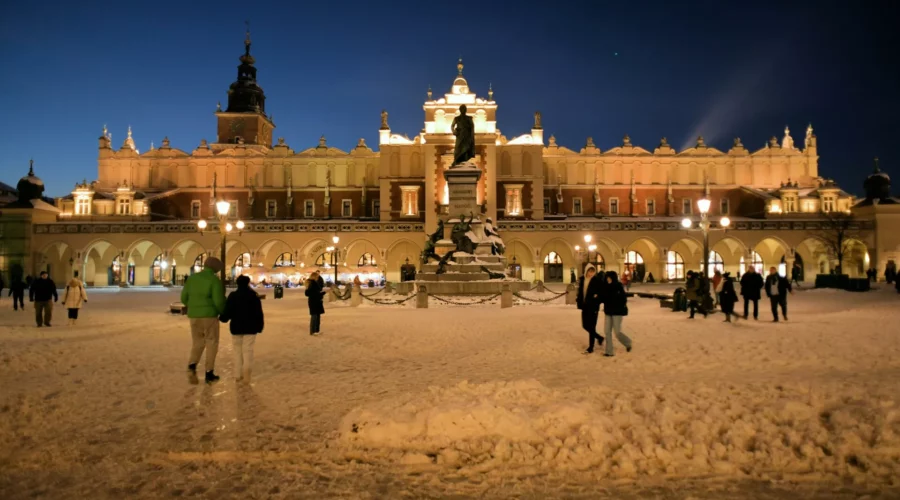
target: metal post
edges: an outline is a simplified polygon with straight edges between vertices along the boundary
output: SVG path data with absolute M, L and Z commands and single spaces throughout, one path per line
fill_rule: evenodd
M 335 250 L 332 254 L 333 263 L 334 267 L 334 284 L 336 288 L 338 285 L 338 267 L 337 269 L 338 263 L 338 254 L 339 250 L 338 250 L 337 246 L 335 246 Z
M 709 277 L 709 271 L 708 267 L 709 263 L 709 229 L 708 214 L 702 214 L 702 222 L 701 224 L 703 232 L 704 240 L 704 252 L 702 262 L 703 262 L 702 271 L 707 278 Z
M 220 229 L 222 233 L 222 239 L 220 255 L 220 259 L 222 263 L 222 268 L 220 272 L 220 278 L 224 289 L 226 282 L 226 267 L 225 263 L 226 255 L 226 237 L 227 233 L 224 229 L 224 224 L 220 223 Z

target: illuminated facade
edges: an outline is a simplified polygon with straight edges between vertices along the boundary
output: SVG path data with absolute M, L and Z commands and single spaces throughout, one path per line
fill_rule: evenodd
M 476 161 L 483 171 L 477 190 L 483 216 L 492 217 L 505 240 L 512 270 L 526 280 L 564 281 L 586 261 L 660 281 L 682 279 L 685 269 L 698 269 L 703 254 L 699 236 L 681 229 L 682 218 L 699 220 L 698 199 L 709 199 L 711 221 L 730 217 L 730 228 L 711 234 L 712 263 L 735 274 L 749 267 L 801 263 L 807 279 L 838 264 L 821 240 L 823 213 L 848 213 L 858 200 L 818 174 L 817 139 L 810 125 L 796 144 L 788 128 L 780 140 L 773 136 L 764 147 L 750 152 L 738 138 L 727 152 L 714 148 L 698 138 L 694 146 L 678 152 L 664 138 L 652 150 L 633 144 L 626 134 L 621 145 L 602 152 L 589 137 L 578 151 L 559 145 L 552 134 L 545 140 L 541 114 L 537 112 L 529 133 L 509 138 L 498 127 L 498 105 L 492 89 L 480 97 L 469 86 L 460 60 L 449 92 L 437 97 L 428 89 L 422 130 L 410 138 L 391 130 L 387 113 L 382 111 L 377 152 L 361 140 L 349 152 L 328 145 L 324 136 L 312 147 L 294 151 L 282 138 L 273 139 L 275 123 L 265 108 L 265 95 L 259 86 L 248 34 L 236 79 L 229 90 L 227 107 L 216 109 L 217 137 L 188 151 L 172 147 L 168 138 L 141 154 L 130 134 L 118 150 L 105 129 L 99 140 L 97 181 L 77 185 L 70 196 L 57 200 L 56 220 L 34 226 L 35 267 L 48 267 L 61 275 L 79 268 L 93 285 L 162 283 L 189 272 L 198 258 L 218 254 L 215 237 L 198 234 L 195 221 L 214 218 L 216 197 L 231 202 L 234 215 L 248 222 L 246 230 L 229 244 L 226 265 L 281 266 L 287 254 L 299 266 L 314 266 L 323 256 L 333 234 L 341 235 L 341 256 L 348 268 L 372 255 L 389 280 L 400 280 L 401 265 L 417 265 L 425 238 L 448 208 L 448 189 L 442 172 L 452 163 L 454 139 L 448 127 L 463 103 L 476 124 Z M 859 221 L 859 232 L 843 266 L 848 274 L 860 274 L 870 264 L 882 269 L 888 260 L 900 259 L 900 241 L 875 248 L 876 216 L 869 214 Z M 900 224 L 892 212 L 877 224 Z M 594 237 L 590 246 L 583 241 L 585 233 Z

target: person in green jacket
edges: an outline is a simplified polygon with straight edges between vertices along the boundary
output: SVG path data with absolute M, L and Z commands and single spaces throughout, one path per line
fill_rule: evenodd
M 206 349 L 205 380 L 209 384 L 218 381 L 220 377 L 213 372 L 218 349 L 219 337 L 219 315 L 225 311 L 225 298 L 223 285 L 218 276 L 224 265 L 219 259 L 211 257 L 206 260 L 202 271 L 190 277 L 184 285 L 181 295 L 181 301 L 187 308 L 187 314 L 191 325 L 192 345 L 188 367 L 191 383 L 198 383 L 196 368 L 205 348 Z

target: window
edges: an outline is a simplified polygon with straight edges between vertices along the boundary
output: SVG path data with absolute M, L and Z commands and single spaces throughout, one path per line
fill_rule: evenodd
M 796 197 L 785 197 L 783 200 L 783 210 L 785 213 L 790 212 L 796 212 Z
M 544 262 L 546 264 L 562 264 L 562 260 L 561 259 L 557 253 L 552 251 L 545 257 Z
M 544 199 L 543 197 L 543 209 L 545 214 L 549 214 L 551 209 L 550 206 L 551 208 L 550 198 L 545 197 Z
M 823 208 L 821 209 L 826 213 L 835 211 L 835 198 L 830 196 L 824 198 L 822 204 Z
M 582 215 L 583 213 L 582 199 L 580 198 L 573 198 L 573 215 Z
M 234 262 L 234 266 L 232 268 L 232 278 L 236 278 L 243 274 L 244 269 L 251 267 L 251 257 L 249 253 L 243 253 L 236 258 Z
M 716 270 L 718 270 L 720 273 L 724 273 L 724 264 L 723 260 L 721 256 L 718 252 L 714 251 L 709 252 L 707 272 L 709 277 L 713 277 Z
M 314 200 L 305 200 L 304 209 L 304 217 L 310 218 L 314 217 L 315 213 L 314 206 Z
M 202 253 L 196 257 L 191 270 L 192 270 L 191 274 L 193 274 L 202 271 L 207 257 L 206 253 Z
M 667 279 L 670 281 L 683 280 L 685 279 L 684 270 L 684 262 L 682 256 L 678 253 L 674 251 L 669 251 L 667 254 L 666 269 Z
M 350 200 L 342 200 L 342 217 L 352 217 L 352 201 Z
M 293 254 L 289 252 L 284 252 L 276 258 L 275 262 L 273 267 L 293 267 L 294 265 Z
M 418 200 L 419 186 L 401 186 L 402 203 L 401 216 L 408 217 L 413 217 L 418 216 L 419 203 Z
M 612 215 L 618 215 L 619 211 L 619 202 L 618 198 L 610 198 L 609 201 L 609 214 Z
M 118 198 L 118 214 L 122 215 L 126 215 L 130 214 L 131 210 L 131 200 L 128 198 Z
M 740 258 L 739 265 L 739 275 L 741 276 L 746 273 L 746 264 L 745 259 L 743 256 Z
M 90 198 L 77 198 L 75 201 L 75 215 L 89 215 L 91 202 Z
M 229 211 L 228 216 L 234 218 L 238 217 L 238 202 L 234 200 L 230 200 L 229 203 L 230 203 L 230 207 Z
M 655 203 L 655 199 L 647 199 L 646 202 L 646 209 L 647 215 L 654 215 L 656 214 Z
M 520 216 L 523 214 L 522 193 L 523 184 L 506 184 L 504 185 L 506 192 L 506 209 L 505 211 L 507 216 Z
M 375 217 L 379 217 L 380 219 L 380 200 L 377 199 L 372 201 L 372 216 Z
M 266 218 L 275 218 L 277 214 L 277 200 L 266 200 Z
M 682 210 L 684 215 L 692 215 L 692 200 L 688 198 L 685 198 L 682 200 L 683 206 Z
M 191 203 L 191 219 L 197 219 L 201 218 L 201 201 L 197 200 L 193 200 Z
M 760 255 L 755 251 L 751 251 L 751 265 L 757 273 L 763 273 L 764 267 L 764 263 Z
M 626 255 L 626 259 L 625 263 L 628 264 L 634 265 L 641 264 L 645 264 L 641 254 L 635 251 L 628 251 Z
M 366 252 L 360 258 L 357 263 L 358 267 L 372 266 L 376 266 L 376 260 L 374 256 L 370 253 Z
M 326 251 L 319 255 L 315 261 L 315 266 L 318 267 L 327 268 L 335 263 L 334 256 L 333 252 Z
M 728 215 L 730 210 L 730 204 L 728 199 L 724 198 L 720 201 L 720 209 L 721 215 Z

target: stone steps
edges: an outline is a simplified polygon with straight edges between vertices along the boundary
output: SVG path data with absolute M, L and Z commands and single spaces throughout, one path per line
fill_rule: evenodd
M 447 272 L 466 273 L 483 273 L 482 266 L 494 272 L 505 272 L 506 268 L 503 264 L 497 263 L 490 263 L 488 264 L 448 264 L 445 268 Z M 422 272 L 429 273 L 436 273 L 439 268 L 439 264 L 433 263 L 435 264 L 426 264 L 422 266 Z
M 489 274 L 481 272 L 477 273 L 448 273 L 440 274 L 423 272 L 416 274 L 416 281 L 431 282 L 443 281 L 466 282 L 486 281 L 490 279 Z

